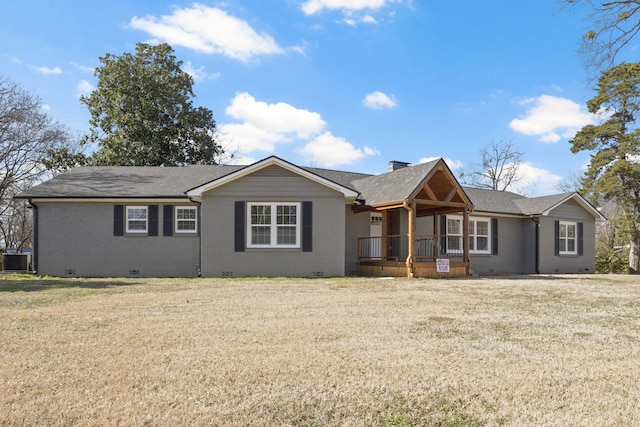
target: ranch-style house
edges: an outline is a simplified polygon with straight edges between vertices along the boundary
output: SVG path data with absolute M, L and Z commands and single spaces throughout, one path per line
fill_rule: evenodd
M 595 264 L 595 223 L 605 218 L 577 192 L 540 197 L 526 197 L 513 193 L 462 187 L 443 159 L 415 165 L 391 161 L 388 173 L 374 175 L 299 166 L 272 155 L 249 166 L 221 165 L 174 167 L 83 167 L 72 169 L 18 195 L 33 207 L 34 223 L 33 269 L 40 275 L 98 277 L 133 276 L 172 277 L 218 277 L 275 276 L 308 277 L 356 275 L 410 277 L 455 276 L 482 274 L 593 273 Z

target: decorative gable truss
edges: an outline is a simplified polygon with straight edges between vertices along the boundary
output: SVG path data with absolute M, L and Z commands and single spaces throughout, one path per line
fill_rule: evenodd
M 416 216 L 426 216 L 431 215 L 436 212 L 442 214 L 465 211 L 469 212 L 473 209 L 473 205 L 443 160 L 441 160 L 432 170 L 410 196 L 408 200 L 412 202 L 416 207 Z

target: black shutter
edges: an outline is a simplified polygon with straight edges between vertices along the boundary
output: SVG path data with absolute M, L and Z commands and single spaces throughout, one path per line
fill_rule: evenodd
M 496 218 L 492 218 L 491 221 L 491 229 L 492 237 L 491 235 L 492 241 L 492 255 L 498 255 L 498 219 Z
M 114 236 L 124 236 L 124 205 L 114 205 Z
M 447 240 L 446 236 L 447 232 L 447 222 L 446 215 L 441 215 L 440 218 L 440 254 L 446 254 L 447 250 Z
M 235 201 L 234 222 L 234 248 L 235 252 L 245 252 L 245 231 L 246 205 L 244 201 Z
M 554 249 L 554 253 L 555 255 L 559 255 L 560 241 L 560 223 L 557 219 L 554 223 L 555 229 L 554 233 L 555 233 Z
M 312 214 L 313 216 L 312 201 L 303 201 L 302 204 L 302 220 L 301 224 L 302 228 L 302 252 L 312 252 L 312 228 Z
M 148 236 L 158 236 L 158 205 L 148 205 Z
M 577 223 L 577 235 L 578 243 L 577 241 L 578 247 L 578 254 L 579 256 L 583 256 L 584 252 L 583 241 L 583 224 L 584 223 L 581 222 Z
M 163 236 L 173 236 L 173 225 L 174 205 L 164 205 L 163 210 Z

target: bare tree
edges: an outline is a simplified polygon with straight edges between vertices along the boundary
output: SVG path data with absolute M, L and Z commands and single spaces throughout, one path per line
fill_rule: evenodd
M 500 142 L 491 142 L 489 148 L 484 148 L 480 151 L 481 159 L 481 163 L 473 166 L 471 172 L 467 173 L 463 173 L 461 177 L 464 183 L 475 187 L 495 190 L 500 191 L 505 191 L 514 184 L 519 181 L 518 171 L 523 153 L 516 150 L 515 146 L 511 141 L 507 142 L 502 141 Z
M 32 216 L 27 204 L 22 200 L 8 200 L 4 209 L 4 213 L 0 222 L 0 230 L 1 236 L 7 248 L 12 248 L 20 251 L 25 248 L 30 246 L 33 237 L 32 232 Z
M 564 192 L 580 192 L 582 188 L 582 183 L 584 178 L 584 174 L 579 172 L 573 172 L 563 179 L 563 181 L 559 183 L 556 187 L 559 191 Z
M 602 71 L 615 65 L 617 56 L 640 32 L 640 0 L 611 0 L 607 1 L 597 0 L 558 0 L 561 5 L 574 7 L 580 5 L 585 6 L 590 10 L 586 20 L 590 23 L 590 28 L 582 37 L 582 43 L 580 51 L 584 58 L 586 67 L 597 75 Z
M 15 83 L 4 77 L 0 77 L 0 234 L 1 244 L 8 246 L 23 246 L 30 236 L 29 222 L 23 220 L 25 214 L 24 207 L 11 199 L 14 195 L 38 181 L 47 172 L 42 163 L 42 159 L 46 157 L 49 151 L 66 144 L 69 134 L 66 128 L 60 124 L 51 120 L 44 111 L 38 97 L 23 90 Z M 17 231 L 21 224 L 29 229 Z M 28 236 L 25 240 L 25 232 Z

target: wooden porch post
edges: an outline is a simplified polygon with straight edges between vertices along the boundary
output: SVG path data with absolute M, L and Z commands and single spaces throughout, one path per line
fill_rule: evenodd
M 433 234 L 435 235 L 434 248 L 434 263 L 437 256 L 438 258 L 439 252 L 440 236 L 439 217 L 439 213 L 436 211 L 433 216 Z
M 463 262 L 467 263 L 466 272 L 467 276 L 469 273 L 469 269 L 468 264 L 470 260 L 469 253 L 469 216 L 468 209 L 465 207 L 463 211 Z
M 407 273 L 407 277 L 413 278 L 415 274 L 415 266 L 414 266 L 416 251 L 416 212 L 415 205 L 410 202 L 405 202 L 405 208 L 408 212 L 408 255 L 406 261 Z
M 381 247 L 381 260 L 387 260 L 388 248 L 388 241 L 387 243 L 389 232 L 389 210 L 383 210 L 382 213 Z

